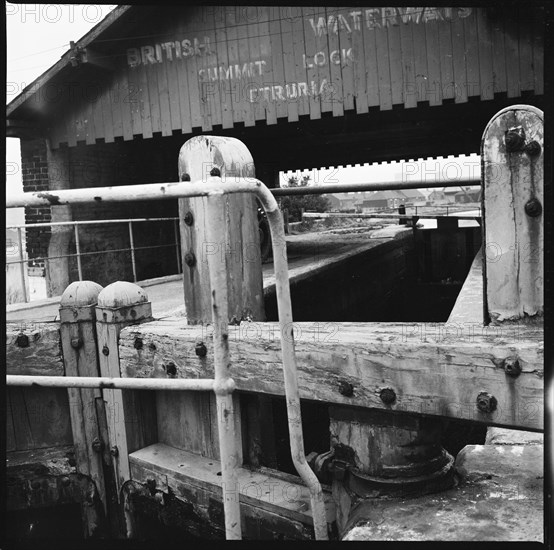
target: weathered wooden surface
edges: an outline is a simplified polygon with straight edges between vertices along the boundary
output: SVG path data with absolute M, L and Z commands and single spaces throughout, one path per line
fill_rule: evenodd
M 446 98 L 462 104 L 472 97 L 491 100 L 494 93 L 506 93 L 510 99 L 532 89 L 538 95 L 543 93 L 543 33 L 540 10 L 526 5 L 518 8 L 390 7 L 206 6 L 202 7 L 168 6 L 162 11 L 144 6 L 131 7 L 108 32 L 126 38 L 113 42 L 87 40 L 87 49 L 112 62 L 113 71 L 100 72 L 98 81 L 80 94 L 64 88 L 54 95 L 51 105 L 59 113 L 51 135 L 53 147 L 85 141 L 89 144 L 102 137 L 108 144 L 118 137 L 130 142 L 135 134 L 148 138 L 155 132 L 169 137 L 173 130 L 188 134 L 193 130 L 211 131 L 214 126 L 229 128 L 238 123 L 248 127 L 263 119 L 271 126 L 284 117 L 294 124 L 300 115 L 319 120 L 325 111 L 341 117 L 346 109 L 366 114 L 370 106 L 389 111 L 395 104 L 411 108 L 424 101 L 439 106 Z M 93 53 L 81 68 L 90 72 Z M 124 34 L 129 25 L 138 26 L 133 34 Z
M 205 506 L 209 496 L 221 502 L 222 494 L 220 465 L 218 461 L 161 444 L 156 444 L 135 452 L 130 457 L 132 479 L 146 484 L 147 479 L 153 479 L 158 490 L 167 492 L 169 486 L 178 497 L 195 504 L 195 508 Z M 296 476 L 272 476 L 265 470 L 261 472 L 238 467 L 238 488 L 225 489 L 232 492 L 238 490 L 239 498 L 242 505 L 243 520 L 252 513 L 251 507 L 257 509 L 259 513 L 273 513 L 292 521 L 293 525 L 297 522 L 307 525 L 313 524 L 310 508 L 310 498 L 309 491 Z M 326 493 L 325 497 L 328 523 L 334 522 L 334 507 L 330 494 Z
M 484 133 L 482 142 L 483 212 L 484 229 L 483 250 L 486 317 L 493 323 L 507 321 L 524 322 L 541 321 L 544 306 L 543 289 L 544 270 L 543 257 L 544 238 L 543 231 L 544 209 L 543 176 L 543 113 L 538 108 L 522 105 L 515 105 L 501 111 L 491 120 Z M 520 128 L 524 133 L 523 146 L 511 151 L 507 145 L 507 134 L 511 128 Z M 533 217 L 526 212 L 526 204 L 533 199 L 540 203 L 541 212 Z M 538 154 L 531 154 L 523 148 L 532 141 L 536 141 L 539 147 Z
M 179 200 L 179 209 L 183 264 L 184 293 L 188 324 L 194 324 L 212 321 L 208 260 L 208 255 L 222 255 L 227 256 L 229 318 L 264 320 L 263 288 L 259 236 L 255 198 L 247 193 L 224 196 L 225 220 L 217 242 L 209 241 L 207 225 L 213 222 L 207 214 L 207 198 L 201 197 Z M 235 177 L 255 177 L 253 158 L 245 145 L 237 139 L 217 136 L 198 136 L 187 141 L 182 147 L 179 154 L 179 178 L 181 182 L 187 174 L 191 181 L 208 180 L 212 169 L 218 169 L 224 186 L 226 182 L 233 182 Z M 192 266 L 187 265 L 186 256 L 193 253 L 196 261 Z M 191 226 L 184 222 L 186 213 L 191 213 L 193 218 Z
M 294 328 L 301 398 L 344 404 L 445 416 L 520 428 L 543 429 L 543 329 L 518 325 L 506 327 L 483 327 L 479 324 L 460 327 L 436 323 L 295 323 Z M 152 377 L 155 357 L 164 362 L 173 361 L 176 366 L 176 377 L 213 377 L 213 352 L 209 327 L 186 326 L 181 319 L 169 318 L 123 330 L 120 340 L 121 376 L 134 377 Z M 277 323 L 243 323 L 239 326 L 230 327 L 229 338 L 233 377 L 239 390 L 284 395 L 279 330 Z M 498 405 L 494 412 L 484 413 L 476 408 L 476 398 L 481 391 L 495 395 Z M 504 373 L 502 361 L 510 356 L 517 356 L 523 371 L 518 378 L 511 378 Z M 398 399 L 391 405 L 384 405 L 379 396 L 380 390 L 386 387 L 393 388 Z M 354 385 L 354 396 L 348 397 L 339 394 L 339 383 L 344 380 Z M 207 349 L 207 356 L 200 360 L 195 353 L 195 343 L 203 341 Z M 141 336 L 146 351 L 139 356 L 133 346 L 135 336 Z M 150 344 L 154 344 L 156 351 L 149 351 Z
M 90 389 L 68 388 L 69 408 L 78 471 L 92 479 L 96 486 L 105 511 L 108 512 L 108 496 L 106 490 L 105 470 L 109 470 L 111 463 L 106 418 L 105 403 L 100 389 Z M 62 297 L 60 312 L 61 320 L 60 330 L 65 370 L 66 376 L 76 376 L 95 377 L 100 376 L 98 357 L 94 307 L 102 287 L 89 281 L 81 281 L 68 286 Z
M 112 456 L 117 492 L 118 496 L 124 482 L 130 478 L 128 453 L 152 443 L 157 439 L 155 402 L 153 392 L 129 391 L 103 389 L 103 394 L 106 406 L 109 442 L 109 451 Z M 121 377 L 118 349 L 119 334 L 123 327 L 146 320 L 151 318 L 151 307 L 146 295 L 139 287 L 130 283 L 116 282 L 103 289 L 98 298 L 98 306 L 96 310 L 96 326 L 99 364 L 102 377 Z
M 64 369 L 60 344 L 59 323 L 43 323 L 25 322 L 23 323 L 9 323 L 6 327 L 6 374 L 64 376 Z

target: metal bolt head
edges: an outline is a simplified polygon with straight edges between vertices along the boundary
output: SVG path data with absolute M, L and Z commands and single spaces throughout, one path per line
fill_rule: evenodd
M 75 337 L 77 338 L 72 338 L 70 344 L 71 342 L 71 347 L 73 347 L 75 349 L 79 349 L 82 347 L 83 343 L 83 341 L 81 337 Z
M 63 486 L 67 487 L 70 485 L 71 481 L 69 477 L 65 476 L 64 475 L 61 479 L 61 482 Z
M 494 396 L 487 392 L 482 392 L 478 394 L 476 402 L 477 408 L 482 412 L 486 413 L 490 413 L 496 410 L 497 406 L 497 401 Z
M 187 252 L 184 258 L 185 264 L 191 268 L 196 264 L 196 259 L 194 253 L 190 252 Z
M 177 374 L 177 370 L 176 366 L 174 362 L 169 362 L 165 367 L 167 375 L 173 376 Z
M 205 357 L 207 354 L 207 349 L 204 343 L 202 342 L 201 342 L 196 344 L 195 348 L 195 352 L 197 356 L 201 357 Z
M 540 202 L 535 198 L 531 198 L 525 205 L 525 211 L 528 216 L 533 217 L 538 217 L 542 212 L 542 206 Z
M 21 333 L 17 336 L 15 344 L 19 347 L 24 348 L 29 347 L 29 338 L 26 334 L 22 333 Z
M 102 349 L 102 353 L 106 356 L 108 356 L 110 352 L 108 346 L 106 345 L 104 345 Z
M 181 181 L 191 181 L 190 175 L 185 173 L 181 175 Z
M 525 134 L 522 126 L 518 126 L 507 129 L 509 130 L 506 133 L 505 138 L 506 150 L 509 152 L 515 152 L 523 149 L 524 144 L 525 140 Z
M 138 350 L 141 350 L 143 347 L 143 342 L 142 338 L 138 337 L 135 337 L 134 344 L 134 348 Z
M 219 177 L 221 176 L 221 172 L 219 168 L 215 167 L 210 171 L 210 176 L 215 177 Z
M 93 439 L 92 443 L 92 447 L 94 452 L 98 453 L 102 452 L 103 448 L 103 442 L 97 437 Z
M 117 446 L 115 445 L 114 445 L 110 448 L 110 452 L 111 456 L 116 457 L 119 455 L 119 451 Z
M 184 216 L 183 220 L 186 225 L 188 226 L 192 226 L 194 222 L 194 217 L 191 211 L 187 211 Z
M 31 482 L 31 488 L 35 491 L 39 490 L 41 487 L 41 482 L 37 480 L 35 480 Z
M 385 404 L 391 404 L 395 402 L 396 400 L 396 395 L 395 391 L 391 388 L 383 388 L 380 392 L 380 397 L 381 401 Z
M 350 397 L 352 396 L 354 392 L 354 388 L 352 384 L 346 381 L 341 381 L 340 380 L 338 389 L 340 394 L 346 397 Z
M 504 360 L 503 365 L 506 374 L 512 377 L 516 378 L 521 374 L 522 370 L 519 360 L 515 357 L 509 357 Z
M 525 147 L 525 152 L 530 156 L 536 156 L 540 154 L 541 152 L 541 147 L 539 143 L 535 140 L 531 140 Z

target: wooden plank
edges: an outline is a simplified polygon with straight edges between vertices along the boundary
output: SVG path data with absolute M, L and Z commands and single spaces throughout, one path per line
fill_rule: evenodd
M 64 369 L 60 345 L 59 325 L 55 323 L 7 323 L 6 328 L 6 374 L 31 375 L 64 376 Z M 28 346 L 22 347 L 18 344 L 18 338 L 28 339 Z
M 142 135 L 143 130 L 141 110 L 142 92 L 139 80 L 140 65 L 132 67 L 127 64 L 126 68 L 129 93 L 127 99 L 129 105 L 131 120 L 131 135 Z
M 85 141 L 87 145 L 91 145 L 95 144 L 96 140 L 96 133 L 94 113 L 94 106 L 92 100 L 87 96 L 90 92 L 89 90 L 91 86 L 90 85 L 86 87 L 88 91 L 83 93 L 84 99 L 82 103 L 86 118 L 84 126 L 85 132 Z
M 307 94 L 308 90 L 307 85 L 307 73 L 303 57 L 306 53 L 306 47 L 304 37 L 303 12 L 300 6 L 290 7 L 290 16 L 292 19 L 292 40 L 293 56 L 295 68 L 295 80 L 297 91 L 297 103 L 299 116 L 310 114 L 310 103 Z
M 156 392 L 156 406 L 158 422 L 158 441 L 167 445 L 203 456 L 216 459 L 220 459 L 220 453 L 218 433 L 218 414 L 214 392 L 205 393 L 188 391 L 186 392 Z M 234 404 L 236 434 L 241 438 L 240 405 L 238 395 L 233 398 Z M 242 465 L 242 448 L 238 447 L 239 457 Z
M 465 50 L 466 71 L 467 81 L 468 97 L 477 96 L 481 95 L 480 69 L 479 64 L 479 40 L 477 30 L 476 9 L 472 9 L 470 13 L 463 19 Z
M 361 9 L 353 8 L 352 13 L 354 13 L 352 24 L 352 50 L 354 59 L 353 64 L 354 91 L 356 108 L 358 114 L 368 113 L 367 80 L 365 69 L 364 38 L 364 21 L 362 17 L 363 13 Z
M 342 78 L 343 96 L 344 103 L 343 104 L 345 110 L 354 110 L 354 105 L 355 89 L 352 47 L 353 32 L 353 24 L 350 17 L 342 10 L 339 14 L 338 36 L 339 40 L 339 51 L 337 56 L 340 60 L 340 65 Z M 349 14 L 354 9 L 345 7 L 344 9 Z M 400 59 L 397 63 L 400 64 Z
M 102 88 L 101 97 L 101 107 L 103 119 L 104 133 L 105 143 L 114 143 L 114 131 L 113 120 L 112 103 L 110 97 L 110 84 L 108 83 Z
M 175 65 L 176 66 L 178 93 L 179 106 L 181 122 L 181 130 L 183 134 L 188 134 L 192 132 L 191 107 L 191 102 L 188 93 L 189 86 L 188 83 L 188 72 L 186 68 L 186 62 L 182 57 L 181 49 L 180 49 L 174 54 L 181 56 L 177 58 Z
M 455 91 L 455 103 L 462 103 L 467 102 L 468 93 L 467 86 L 467 78 L 465 58 L 465 48 L 464 29 L 463 20 L 456 16 L 452 21 L 451 25 L 452 33 L 452 54 Z
M 171 130 L 181 130 L 182 128 L 180 100 L 181 91 L 179 85 L 179 78 L 177 70 L 181 60 L 177 59 L 174 46 L 168 48 L 166 55 L 171 58 L 165 63 L 167 72 L 168 90 L 170 114 L 170 124 Z
M 289 122 L 297 122 L 299 114 L 298 104 L 293 95 L 296 85 L 296 70 L 293 47 L 292 24 L 292 20 L 289 13 L 289 8 L 284 8 L 280 6 L 280 22 L 283 56 L 284 78 L 283 84 L 285 89 L 284 94 L 287 107 L 288 119 Z
M 201 19 L 202 23 L 196 26 L 196 32 L 200 33 L 204 39 L 209 41 L 209 47 L 211 54 L 201 56 L 197 61 L 198 70 L 204 70 L 208 75 L 208 69 L 212 69 L 216 68 L 218 78 L 220 73 L 217 69 L 221 63 L 218 58 L 217 51 L 214 13 L 212 9 L 202 8 L 202 15 Z M 209 78 L 200 84 L 201 85 L 205 108 L 206 127 L 211 127 L 221 124 L 221 97 L 220 83 L 219 79 L 215 80 Z
M 167 476 L 168 484 L 177 494 L 181 486 L 204 490 L 214 494 L 217 499 L 221 500 L 222 493 L 220 472 L 221 467 L 219 462 L 161 444 L 156 444 L 133 453 L 130 458 L 134 480 L 145 483 L 150 471 Z M 311 513 L 309 491 L 301 482 L 300 478 L 296 478 L 296 483 L 290 479 L 284 480 L 276 476 L 269 475 L 265 469 L 263 473 L 238 467 L 238 483 L 240 504 L 257 508 L 261 510 L 278 514 L 283 517 L 310 525 L 314 525 Z M 334 507 L 330 493 L 326 492 L 325 497 L 328 522 L 334 521 Z
M 97 81 L 94 85 L 94 95 L 91 99 L 92 105 L 92 115 L 94 120 L 95 138 L 95 142 L 97 138 L 104 138 L 105 133 L 103 116 L 102 111 L 102 104 L 101 100 L 102 88 L 101 82 Z
M 229 67 L 229 62 L 227 38 L 227 29 L 225 25 L 225 21 L 224 8 L 218 7 L 214 13 L 215 37 L 215 42 L 214 47 L 216 51 L 217 61 L 218 66 Z M 233 78 L 218 81 L 221 107 L 221 122 L 223 129 L 233 128 L 233 92 L 232 94 Z
M 122 133 L 124 141 L 129 141 L 133 139 L 133 116 L 132 111 L 133 107 L 134 95 L 136 92 L 129 81 L 129 74 L 127 69 L 121 62 L 119 66 L 121 87 L 120 102 L 122 122 Z
M 428 66 L 427 60 L 428 56 L 426 41 L 426 33 L 425 29 L 426 23 L 422 20 L 423 15 L 418 8 L 416 18 L 416 22 L 411 22 L 413 37 L 413 43 L 415 67 L 415 74 L 417 97 L 418 102 L 430 100 L 430 88 Z
M 332 108 L 333 116 L 343 116 L 344 112 L 344 95 L 342 73 L 340 60 L 340 56 L 331 58 L 334 51 L 340 53 L 339 32 L 340 27 L 339 12 L 337 8 L 326 7 L 327 23 L 327 34 L 328 48 L 327 53 L 330 72 L 330 83 L 332 87 Z
M 264 66 L 267 62 L 267 59 L 262 59 L 260 39 L 261 37 L 258 22 L 259 13 L 259 8 L 254 8 L 256 16 L 243 25 L 245 29 L 248 40 L 248 45 L 249 55 L 248 62 L 253 63 L 250 67 L 251 75 L 249 79 L 249 86 L 246 90 L 248 95 L 247 100 L 249 107 L 247 118 L 248 125 L 252 125 L 258 120 L 265 120 L 265 106 L 267 101 L 264 95 L 263 85 L 264 81 L 263 75 L 264 71 Z
M 491 24 L 486 17 L 485 10 L 481 8 L 474 9 L 477 26 L 478 46 L 480 89 L 480 95 L 482 100 L 494 99 L 494 86 L 493 69 L 492 48 L 493 44 L 491 30 Z
M 162 62 L 154 65 L 153 69 L 156 73 L 157 79 L 158 97 L 160 109 L 160 119 L 162 136 L 168 136 L 172 135 L 171 118 L 167 69 L 168 62 Z M 162 53 L 160 45 L 156 44 L 156 48 L 160 49 L 159 54 L 161 58 Z
M 122 106 L 126 91 L 123 87 L 122 76 L 117 73 L 109 88 L 110 108 L 112 113 L 114 137 L 123 137 L 123 114 L 122 116 L 123 107 Z
M 495 115 L 485 130 L 482 143 L 483 180 L 485 280 L 486 310 L 492 322 L 515 321 L 519 323 L 542 322 L 543 307 L 544 247 L 543 220 L 544 212 L 540 212 L 538 217 L 526 214 L 526 204 L 534 198 L 544 209 L 543 176 L 543 112 L 531 106 L 506 108 Z M 533 157 L 522 151 L 506 152 L 505 134 L 511 128 L 520 126 L 524 130 L 527 141 L 534 140 L 540 144 L 541 152 Z
M 383 8 L 384 16 L 388 18 L 387 23 L 388 46 L 390 54 L 389 58 L 391 82 L 391 96 L 393 105 L 403 104 L 404 100 L 403 87 L 403 67 L 401 51 L 400 25 L 402 24 L 396 12 L 396 8 Z
M 7 389 L 10 396 L 11 410 L 13 421 L 15 440 L 17 450 L 27 450 L 72 444 L 71 429 L 69 418 L 69 407 L 66 390 L 57 388 L 30 388 L 11 387 Z
M 300 53 L 301 61 L 305 71 L 308 94 L 309 111 L 310 119 L 321 119 L 321 106 L 319 94 L 313 91 L 319 92 L 318 77 L 318 67 L 314 62 L 314 56 L 316 52 L 316 36 L 309 19 L 314 19 L 317 8 L 312 8 L 302 7 L 302 15 L 300 19 L 303 24 L 303 40 L 305 50 Z
M 66 112 L 67 142 L 69 147 L 76 147 L 78 139 L 77 132 L 78 134 L 77 125 L 77 116 L 74 101 L 68 100 L 66 107 Z
M 380 90 L 378 72 L 375 27 L 368 13 L 373 13 L 375 8 L 363 9 L 365 19 L 368 23 L 362 25 L 364 40 L 364 63 L 366 78 L 366 85 L 369 107 L 380 105 Z
M 333 112 L 333 106 L 334 92 L 329 62 L 329 50 L 327 34 L 327 16 L 325 7 L 316 7 L 313 16 L 309 18 L 309 23 L 315 39 L 313 64 L 317 69 L 317 84 L 319 87 L 319 97 L 321 112 Z
M 281 36 L 280 10 L 278 6 L 269 6 L 269 27 L 271 66 L 274 84 L 279 87 L 275 91 L 275 120 L 270 109 L 268 112 L 267 124 L 275 124 L 278 118 L 283 118 L 288 116 L 288 109 L 286 101 L 283 94 L 285 84 L 283 46 Z
M 436 18 L 431 20 L 427 21 L 422 25 L 425 31 L 428 73 L 428 77 L 426 82 L 427 88 L 426 96 L 430 105 L 440 105 L 442 102 L 442 85 L 443 80 L 441 74 L 441 58 L 439 32 L 439 22 Z
M 505 19 L 505 31 L 504 35 L 506 56 L 507 94 L 508 98 L 520 96 L 520 83 L 518 34 L 518 23 L 516 19 L 517 10 L 513 7 Z
M 294 324 L 300 398 L 356 406 L 422 413 L 457 418 L 490 424 L 543 430 L 543 368 L 542 329 L 519 325 L 499 327 L 458 327 L 454 330 L 442 324 L 362 323 L 304 323 Z M 279 395 L 284 395 L 280 348 L 280 330 L 277 323 L 245 323 L 237 327 L 228 327 L 232 375 L 238 390 Z M 204 327 L 184 326 L 182 319 L 170 318 L 139 326 L 145 347 L 153 343 L 163 359 L 175 361 L 178 377 L 213 377 L 213 354 L 211 338 Z M 120 342 L 120 354 L 123 372 L 130 377 L 149 377 L 153 371 L 153 364 L 138 359 L 133 344 L 135 332 L 122 331 Z M 498 407 L 493 413 L 484 413 L 476 408 L 476 396 L 484 390 L 497 397 Z M 501 363 L 509 356 L 518 356 L 523 372 L 516 380 L 506 376 Z M 384 405 L 378 394 L 385 387 L 392 387 L 398 397 L 392 406 Z M 345 397 L 338 392 L 339 383 L 345 380 L 354 385 L 354 397 Z M 201 360 L 194 354 L 194 342 L 203 341 L 207 348 L 207 356 Z
M 441 79 L 441 91 L 443 99 L 451 99 L 455 97 L 456 93 L 454 82 L 454 74 L 452 58 L 453 59 L 451 22 L 447 21 L 437 21 L 439 37 L 440 65 Z
M 492 53 L 494 93 L 507 92 L 507 75 L 506 66 L 507 62 L 505 44 L 504 19 L 500 17 L 498 17 L 491 21 L 492 47 Z
M 161 132 L 162 130 L 159 95 L 157 78 L 158 79 L 157 71 L 155 65 L 147 64 L 144 68 L 148 85 L 148 95 L 149 101 L 150 119 L 153 133 Z
M 531 34 L 533 26 L 533 15 L 529 12 L 529 8 L 518 7 L 517 11 L 518 15 L 519 47 L 519 61 L 520 87 L 521 91 L 534 91 L 533 51 L 532 38 Z
M 233 122 L 235 123 L 244 121 L 244 103 L 245 99 L 244 90 L 244 84 L 242 79 L 235 77 L 229 81 L 231 99 L 233 107 Z M 227 42 L 227 49 L 229 66 L 240 66 L 239 48 L 238 35 L 238 29 L 236 24 L 230 24 L 226 26 Z

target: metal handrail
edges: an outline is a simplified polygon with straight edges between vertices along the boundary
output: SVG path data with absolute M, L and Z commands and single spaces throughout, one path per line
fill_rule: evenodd
M 206 181 L 136 185 L 101 188 L 56 191 L 55 194 L 27 193 L 7 200 L 7 207 L 12 207 L 69 204 L 104 201 L 148 200 L 203 196 L 208 198 L 208 208 L 214 220 L 221 220 L 221 202 L 223 195 L 235 193 L 254 193 L 261 202 L 267 215 L 274 253 L 274 265 L 279 322 L 282 336 L 281 343 L 286 401 L 292 460 L 298 473 L 310 491 L 312 514 L 316 540 L 328 540 L 325 506 L 321 484 L 306 461 L 303 438 L 297 371 L 292 323 L 292 310 L 283 219 L 274 196 L 261 181 L 253 178 L 239 178 L 222 186 L 220 177 L 211 177 Z M 222 475 L 222 482 L 237 487 L 236 467 L 237 463 L 233 454 L 236 438 L 230 436 L 234 409 L 231 394 L 235 385 L 228 372 L 229 356 L 226 271 L 221 268 L 221 262 L 227 261 L 220 255 L 209 255 L 214 329 L 214 367 L 215 372 L 214 389 L 219 406 L 224 406 L 230 414 L 218 414 Z M 223 501 L 227 539 L 241 538 L 241 528 L 239 499 L 227 499 L 223 491 Z M 208 225 L 208 234 L 217 239 L 220 233 L 216 222 Z M 7 375 L 7 385 L 14 385 L 14 379 Z
M 24 264 L 31 262 L 43 261 L 47 262 L 51 260 L 76 257 L 77 261 L 78 280 L 83 281 L 83 272 L 81 260 L 81 256 L 130 251 L 133 274 L 133 281 L 137 282 L 136 258 L 135 251 L 152 248 L 175 247 L 177 262 L 177 272 L 181 274 L 181 260 L 179 250 L 179 232 L 177 226 L 178 217 L 168 217 L 166 218 L 141 218 L 98 220 L 55 222 L 44 222 L 33 224 L 6 225 L 6 229 L 16 229 L 18 233 L 19 249 L 19 260 L 7 261 L 6 266 L 20 264 L 20 273 L 24 302 L 29 302 L 25 283 Z M 75 245 L 76 253 L 42 257 L 24 258 L 22 244 L 21 230 L 45 227 L 59 227 L 61 226 L 74 226 Z M 130 247 L 126 248 L 105 250 L 90 252 L 81 252 L 78 227 L 86 225 L 95 225 L 116 224 L 119 223 L 128 223 Z M 134 245 L 132 223 L 151 222 L 159 221 L 172 221 L 174 226 L 175 243 L 138 247 Z

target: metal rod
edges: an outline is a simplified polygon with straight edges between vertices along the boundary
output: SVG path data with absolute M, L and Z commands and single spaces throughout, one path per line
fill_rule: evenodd
M 396 213 L 388 214 L 374 214 L 362 213 L 358 214 L 338 213 L 327 212 L 323 213 L 316 213 L 308 212 L 303 214 L 303 218 L 308 218 L 321 219 L 334 217 L 341 218 L 356 218 L 369 219 L 373 218 L 380 219 L 392 219 L 416 217 L 420 219 L 433 219 L 445 217 L 448 217 L 452 219 L 473 219 L 480 216 L 475 214 L 464 216 L 460 215 L 456 216 L 440 214 L 430 215 L 422 215 L 406 213 L 401 215 Z
M 209 391 L 214 390 L 214 379 L 177 379 L 141 378 L 119 378 L 97 377 L 63 376 L 42 376 L 6 375 L 6 382 L 8 386 L 27 386 L 73 388 L 99 388 L 127 390 L 125 389 L 140 390 L 171 390 L 180 391 L 184 390 Z
M 129 221 L 128 225 L 129 231 L 130 244 L 131 256 L 132 264 L 133 276 L 133 280 L 136 284 L 137 281 L 136 266 L 135 252 L 133 235 L 132 222 L 133 221 Z
M 175 243 L 176 251 L 177 269 L 177 273 L 182 273 L 181 266 L 181 256 L 179 242 L 179 231 L 177 221 L 178 218 L 174 218 L 174 227 Z
M 316 194 L 339 193 L 371 191 L 412 189 L 446 187 L 458 187 L 460 184 L 465 185 L 480 185 L 480 177 L 473 177 L 466 180 L 454 182 L 450 180 L 438 181 L 410 181 L 388 181 L 348 184 L 340 184 L 316 185 L 296 187 L 282 187 L 269 190 L 275 196 L 282 196 L 301 195 Z
M 211 289 L 212 317 L 214 329 L 213 341 L 214 347 L 214 363 L 216 403 L 222 476 L 222 494 L 225 520 L 226 540 L 242 540 L 242 535 L 237 469 L 238 465 L 237 436 L 235 428 L 235 417 L 232 390 L 229 386 L 232 381 L 229 375 L 228 314 L 227 269 L 227 254 L 208 255 L 208 263 Z M 225 220 L 224 196 L 223 192 L 209 196 L 207 203 L 207 241 L 218 242 L 224 232 Z
M 6 202 L 6 208 L 33 206 L 45 206 L 68 204 L 108 202 L 118 202 L 169 199 L 208 196 L 221 188 L 221 178 L 209 177 L 204 180 L 199 180 L 195 182 L 175 182 L 135 185 L 125 185 L 113 187 L 72 189 L 61 190 L 46 194 L 41 192 L 25 193 L 15 196 L 9 197 Z M 393 181 L 358 184 L 295 187 L 267 190 L 267 194 L 276 196 L 293 195 L 320 194 L 342 192 L 350 192 L 366 190 L 381 190 L 446 187 L 457 187 L 461 184 L 477 183 L 481 180 L 477 178 L 469 182 L 451 181 L 409 182 Z M 225 181 L 226 193 L 254 192 L 260 196 L 259 187 L 264 183 L 254 178 L 226 178 L 232 181 Z
M 8 229 L 25 228 L 49 227 L 71 225 L 94 225 L 124 223 L 128 223 L 129 221 L 138 222 L 170 221 L 174 221 L 180 219 L 177 217 L 168 217 L 164 218 L 146 218 L 120 219 L 79 221 L 63 222 L 48 222 L 28 224 L 14 225 L 6 226 Z
M 325 505 L 322 490 L 319 481 L 309 466 L 306 460 L 303 440 L 296 360 L 295 355 L 292 312 L 283 218 L 274 197 L 264 185 L 258 195 L 266 212 L 272 241 L 279 323 L 281 332 L 281 343 L 288 421 L 292 460 L 298 473 L 310 491 L 312 515 L 316 540 L 328 540 L 328 536 Z
M 22 236 L 21 228 L 18 228 L 18 242 L 19 248 L 20 264 L 20 274 L 22 290 L 23 294 L 24 302 L 28 302 L 28 298 L 27 293 L 25 279 L 25 271 L 23 251 Z
M 123 248 L 119 249 L 111 249 L 98 251 L 88 252 L 81 252 L 81 256 L 95 255 L 106 254 L 117 252 L 121 252 L 130 251 L 130 248 Z M 71 257 L 76 257 L 78 254 L 68 254 L 66 255 L 54 256 L 33 258 L 32 261 L 46 260 L 59 259 Z M 135 251 L 148 249 L 170 247 L 174 247 L 175 245 L 176 244 L 172 243 L 167 244 L 138 247 L 135 246 Z M 5 262 L 9 265 L 12 264 L 18 264 L 29 260 L 15 260 L 10 262 Z
M 82 281 L 83 279 L 81 260 L 80 246 L 78 229 L 78 225 L 76 223 L 74 226 L 75 237 L 76 251 L 77 263 L 78 269 L 79 281 Z

